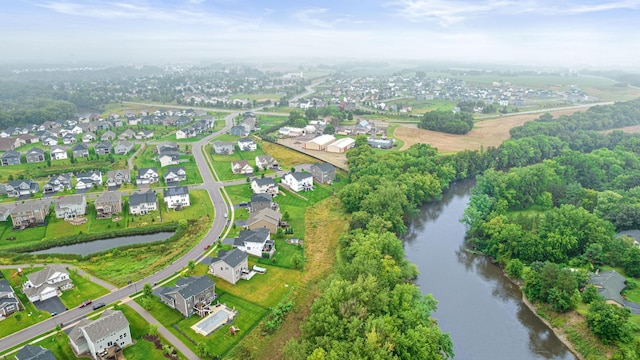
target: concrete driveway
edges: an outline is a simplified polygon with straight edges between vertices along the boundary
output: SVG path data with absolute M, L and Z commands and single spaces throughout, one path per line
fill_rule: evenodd
M 67 310 L 65 306 L 58 297 L 54 297 L 42 301 L 38 301 L 33 304 L 40 310 L 46 311 L 50 313 L 55 312 L 59 314 Z

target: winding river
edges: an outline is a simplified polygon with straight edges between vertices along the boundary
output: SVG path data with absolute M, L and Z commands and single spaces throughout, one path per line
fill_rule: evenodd
M 404 239 L 407 258 L 419 267 L 420 275 L 416 281 L 424 294 L 432 294 L 439 302 L 437 311 L 432 316 L 437 319 L 442 330 L 450 334 L 454 345 L 455 358 L 477 360 L 575 359 L 575 357 L 545 324 L 522 303 L 520 290 L 502 274 L 501 269 L 485 258 L 465 251 L 465 225 L 459 221 L 469 200 L 473 181 L 462 181 L 453 184 L 440 201 L 422 206 L 420 215 L 411 221 Z

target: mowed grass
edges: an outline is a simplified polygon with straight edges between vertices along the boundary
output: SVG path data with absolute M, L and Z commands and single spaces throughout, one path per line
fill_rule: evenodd
M 234 161 L 246 160 L 252 168 L 256 166 L 255 158 L 258 156 L 265 155 L 265 152 L 258 146 L 257 150 L 253 151 L 236 151 L 232 154 L 226 155 L 212 154 L 213 166 L 219 179 L 222 181 L 235 180 L 245 178 L 245 175 L 233 174 L 231 167 L 231 163 Z
M 258 120 L 258 125 L 263 129 L 272 126 L 282 124 L 289 119 L 285 116 L 275 115 L 270 115 L 272 114 L 266 115 L 262 114 L 257 116 Z
M 212 220 L 214 215 L 214 210 L 209 196 L 207 190 L 189 190 L 190 198 L 190 206 L 186 207 L 179 211 L 168 209 L 166 204 L 163 199 L 162 194 L 159 198 L 163 222 L 177 222 L 182 219 L 190 219 L 197 218 L 208 215 Z
M 129 306 L 125 305 L 119 305 L 119 308 L 123 313 L 129 322 L 130 326 L 131 334 L 134 344 L 128 347 L 123 350 L 125 356 L 127 360 L 136 360 L 159 359 L 163 358 L 163 353 L 161 349 L 156 349 L 154 344 L 142 338 L 148 331 L 150 324 L 145 319 Z M 168 343 L 166 340 L 162 339 L 164 343 Z
M 75 271 L 70 271 L 70 277 L 74 284 L 74 288 L 70 290 L 64 291 L 60 297 L 61 300 L 66 307 L 70 309 L 77 307 L 84 301 L 89 299 L 93 300 L 101 297 L 109 293 L 107 289 L 90 281 L 88 277 L 84 277 L 80 275 Z
M 296 254 L 304 258 L 304 252 L 303 248 L 292 244 L 288 244 L 285 239 L 276 239 L 275 242 L 276 251 L 272 259 L 261 258 L 257 261 L 261 266 L 269 264 L 275 266 L 293 270 L 298 271 L 300 270 L 296 270 L 292 260 Z
M 268 270 L 263 274 L 256 274 L 249 280 L 241 280 L 234 285 L 215 277 L 216 286 L 216 290 L 220 290 L 241 298 L 246 298 L 250 296 L 251 301 L 261 306 L 269 308 L 276 306 L 289 290 L 293 286 L 297 286 L 303 277 L 301 271 L 282 268 L 265 264 L 258 264 Z M 249 257 L 249 267 L 251 268 L 256 263 L 257 258 L 253 257 Z M 276 246 L 276 257 L 281 249 Z
M 305 233 L 305 213 L 307 208 L 328 197 L 333 193 L 333 188 L 327 185 L 320 185 L 314 184 L 314 190 L 305 192 L 300 192 L 299 195 L 308 199 L 306 200 L 287 190 L 280 189 L 280 194 L 273 200 L 280 205 L 280 212 L 284 215 L 286 211 L 290 215 L 289 225 L 293 228 L 295 236 L 303 238 Z
M 47 312 L 38 310 L 28 299 L 22 291 L 22 285 L 27 279 L 26 274 L 44 269 L 40 267 L 23 268 L 23 276 L 19 276 L 16 269 L 1 270 L 4 277 L 13 288 L 17 298 L 23 305 L 25 310 L 14 314 L 5 319 L 0 322 L 0 337 L 4 337 L 15 332 L 19 331 L 46 319 L 50 318 L 52 316 Z
M 7 250 L 40 242 L 45 237 L 46 227 L 44 226 L 40 226 L 29 228 L 22 230 L 12 230 L 12 221 L 8 221 L 0 223 L 0 229 L 2 229 L 2 237 L 0 240 L 0 249 Z M 10 237 L 15 237 L 15 240 L 6 240 Z
M 280 166 L 284 169 L 289 169 L 294 166 L 297 165 L 310 163 L 311 164 L 315 163 L 319 161 L 305 154 L 292 150 L 284 146 L 277 144 L 264 141 L 259 141 L 258 143 L 263 152 L 270 155 L 279 162 Z

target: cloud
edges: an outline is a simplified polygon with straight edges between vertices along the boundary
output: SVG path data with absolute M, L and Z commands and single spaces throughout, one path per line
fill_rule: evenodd
M 292 16 L 304 25 L 309 25 L 313 27 L 328 28 L 332 28 L 337 24 L 345 22 L 349 20 L 354 23 L 358 23 L 358 21 L 353 21 L 352 16 L 345 14 L 338 14 L 330 12 L 328 8 L 311 7 L 296 11 Z
M 617 10 L 640 10 L 640 0 L 599 1 L 589 2 L 582 0 L 561 1 L 553 0 L 525 0 L 521 1 L 503 0 L 487 0 L 483 1 L 463 0 L 398 0 L 384 4 L 388 7 L 395 8 L 397 15 L 412 22 L 423 22 L 434 21 L 445 27 L 469 19 L 487 15 L 520 14 L 528 13 L 540 16 L 570 15 Z

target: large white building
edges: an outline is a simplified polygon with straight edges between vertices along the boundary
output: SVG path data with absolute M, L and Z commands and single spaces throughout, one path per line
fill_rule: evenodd
M 305 143 L 304 146 L 305 149 L 316 150 L 324 151 L 327 147 L 331 143 L 335 142 L 335 137 L 332 135 L 328 134 L 324 134 L 324 135 L 319 136 Z

